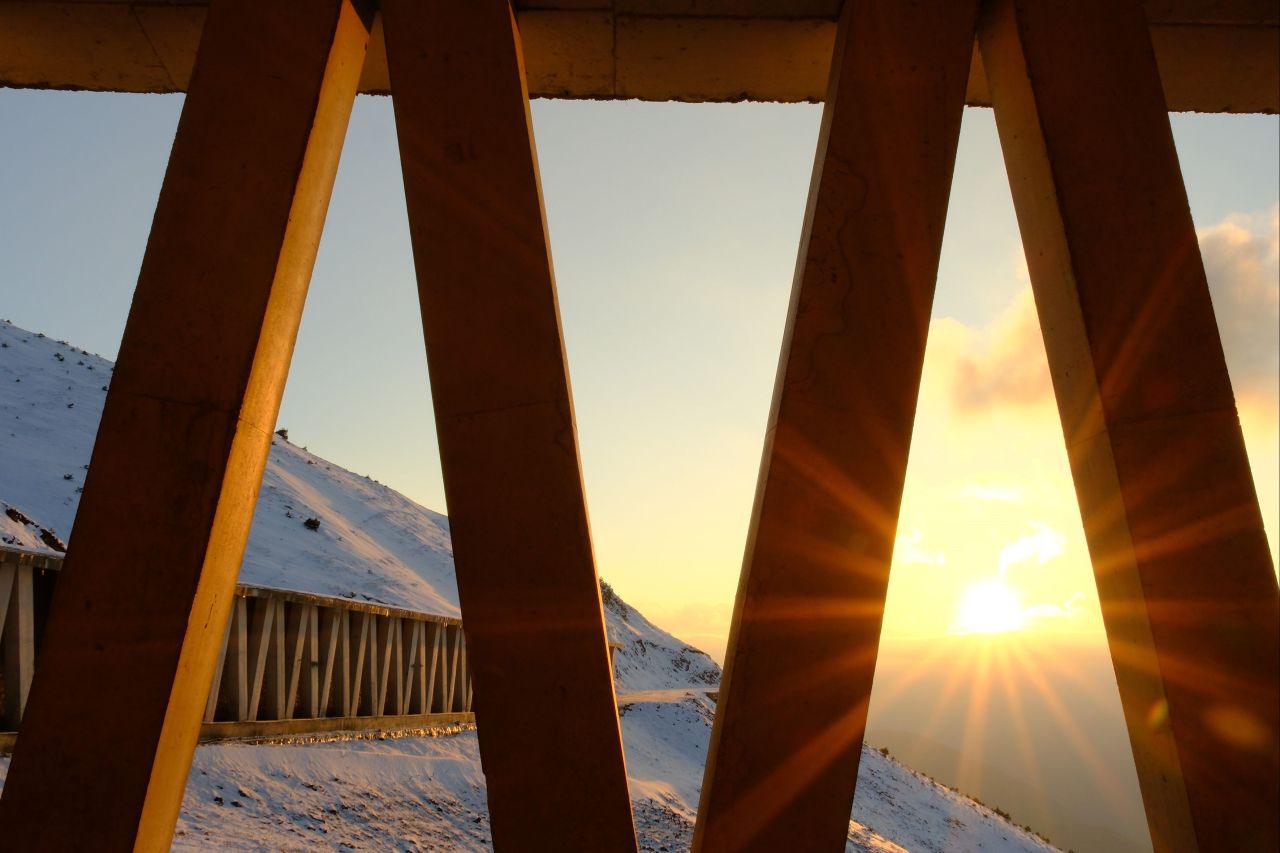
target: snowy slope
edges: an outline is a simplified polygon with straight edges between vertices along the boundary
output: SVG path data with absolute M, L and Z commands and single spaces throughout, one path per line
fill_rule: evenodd
M 425 509 L 390 488 L 331 464 L 280 438 L 274 440 L 241 573 L 241 582 L 356 598 L 455 617 L 460 615 L 447 517 Z M 313 517 L 321 522 L 317 530 L 309 530 L 303 523 Z
M 267 468 L 241 575 L 241 582 L 364 599 L 457 617 L 458 613 L 447 520 L 386 487 L 345 470 L 276 437 Z M 109 361 L 6 323 L 0 323 L 0 488 L 0 499 L 65 541 L 69 538 L 113 366 Z M 44 547 L 31 525 L 21 526 L 5 516 L 0 532 L 29 547 Z M 319 530 L 309 530 L 302 523 L 312 516 L 321 520 Z
M 447 517 L 423 508 L 392 489 L 344 469 L 277 437 L 272 447 L 240 577 L 243 583 L 354 598 L 454 617 L 460 615 Z M 0 513 L 8 510 L 28 523 L 0 514 L 0 536 L 8 543 L 47 551 L 50 536 L 64 543 L 69 537 L 112 370 L 112 362 L 0 321 Z M 654 626 L 606 589 L 606 615 L 609 638 L 624 645 L 614 656 L 621 692 L 719 683 L 720 668 L 707 656 Z M 316 531 L 303 526 L 308 519 L 320 520 Z
M 174 844 L 178 849 L 285 850 L 315 849 L 484 850 L 490 846 L 484 783 L 474 730 L 440 736 L 287 744 L 201 746 L 197 751 Z M 240 579 L 246 583 L 352 597 L 448 615 L 459 614 L 447 520 L 387 488 L 277 438 L 273 444 Z M 0 539 L 26 548 L 56 552 L 69 537 L 113 365 L 103 359 L 0 321 Z M 712 715 L 709 692 L 719 684 L 720 670 L 710 658 L 655 626 L 603 585 L 609 639 L 623 645 L 614 656 L 631 790 L 643 850 L 686 850 L 696 810 Z M 850 850 L 1052 850 L 971 801 L 923 778 L 872 750 L 865 749 L 849 843 Z M 315 531 L 303 525 L 312 517 L 321 523 Z M 7 771 L 7 759 L 0 758 L 0 781 Z
M 918 774 L 868 746 L 863 748 L 858 777 L 857 795 L 849 828 L 847 851 L 1052 851 L 1052 846 L 968 798 Z M 692 837 L 714 707 L 705 695 L 691 693 L 682 697 L 656 696 L 656 701 L 623 702 L 621 713 L 631 791 L 640 835 L 667 844 L 672 850 L 688 848 Z
M 707 654 L 686 644 L 654 625 L 615 594 L 606 582 L 601 584 L 609 641 L 623 644 L 614 654 L 614 669 L 620 692 L 648 691 L 688 685 L 706 687 L 720 685 L 721 669 Z
M 476 733 L 472 730 L 438 736 L 266 745 L 205 745 L 197 750 L 175 838 L 175 849 L 281 851 L 317 849 L 430 850 L 485 851 L 492 845 Z M 871 748 L 864 748 L 846 851 L 928 851 L 1041 853 L 1055 849 L 980 805 L 917 774 Z M 704 696 L 687 696 L 669 701 L 643 701 L 623 707 L 622 726 L 640 849 L 651 852 L 689 849 L 713 711 Z M 573 820 L 566 819 L 562 839 L 544 839 L 549 850 L 572 838 Z M 7 759 L 0 759 L 0 785 L 7 770 Z
M 50 551 L 38 535 L 41 527 L 65 543 L 70 531 L 111 372 L 110 362 L 0 321 L 0 495 L 0 511 L 13 507 L 33 523 L 25 524 L 11 516 L 18 512 L 0 515 L 0 538 L 9 543 Z

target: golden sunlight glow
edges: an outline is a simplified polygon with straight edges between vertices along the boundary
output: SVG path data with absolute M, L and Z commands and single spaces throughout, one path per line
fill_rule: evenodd
M 1016 595 L 1004 582 L 998 579 L 987 579 L 976 582 L 967 588 L 959 605 L 952 627 L 952 633 L 966 634 L 1007 632 L 1024 628 L 1027 622 Z

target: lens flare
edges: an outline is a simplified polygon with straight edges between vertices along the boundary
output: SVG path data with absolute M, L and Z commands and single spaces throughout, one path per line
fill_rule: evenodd
M 952 633 L 963 634 L 998 633 L 1019 630 L 1026 626 L 1027 621 L 1016 595 L 1005 583 L 995 579 L 988 579 L 970 585 L 964 593 L 951 628 Z

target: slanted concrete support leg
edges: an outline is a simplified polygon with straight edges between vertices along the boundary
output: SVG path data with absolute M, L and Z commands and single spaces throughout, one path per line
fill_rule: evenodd
M 694 847 L 706 851 L 842 850 L 851 811 L 920 379 L 977 15 L 976 0 L 905 3 L 894 0 L 846 0 L 840 24 L 775 393 L 726 659 L 725 675 L 708 758 Z
M 585 506 L 569 387 L 518 33 L 506 0 L 387 0 L 382 4 L 390 75 L 459 589 L 495 846 L 503 850 L 543 849 L 552 835 L 567 849 L 622 851 L 636 847 L 600 598 Z M 527 714 L 535 707 L 543 724 L 530 731 Z M 466 683 L 456 683 L 443 700 L 465 695 Z M 564 815 L 573 815 L 573 833 L 563 835 Z
M 207 20 L 101 424 L 67 562 L 59 582 L 26 714 L 0 803 L 5 849 L 137 851 L 168 850 L 225 627 L 367 41 L 367 23 L 348 0 L 213 0 Z
M 1280 761 L 1276 752 L 1280 727 L 1280 627 L 1277 586 L 1141 4 L 1098 0 L 997 0 L 988 5 L 980 42 L 1045 341 L 1063 428 L 1155 850 L 1275 850 L 1280 844 Z

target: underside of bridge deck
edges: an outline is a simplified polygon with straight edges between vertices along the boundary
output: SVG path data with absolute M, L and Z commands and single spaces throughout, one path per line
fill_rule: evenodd
M 523 0 L 514 3 L 525 59 L 529 93 L 534 97 L 703 101 L 818 101 L 824 99 L 841 0 Z M 138 92 L 187 91 L 210 0 L 0 0 L 0 85 Z M 1175 111 L 1222 112 L 1280 112 L 1280 7 L 1270 0 L 1147 0 L 1144 4 L 1168 107 Z M 360 92 L 388 94 L 390 87 L 382 17 L 376 17 L 371 34 L 368 57 L 360 81 Z M 974 49 L 966 96 L 969 105 L 990 105 L 989 87 L 979 51 Z

